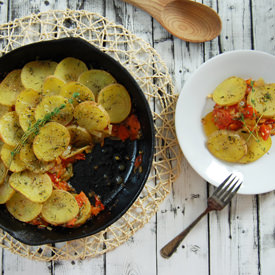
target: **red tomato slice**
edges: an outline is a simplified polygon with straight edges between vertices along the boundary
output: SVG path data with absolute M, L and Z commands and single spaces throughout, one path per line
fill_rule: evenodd
M 270 135 L 271 129 L 269 126 L 270 125 L 263 124 L 261 125 L 259 130 L 260 134 L 264 140 L 267 140 L 268 139 Z
M 216 126 L 220 129 L 226 129 L 230 126 L 229 125 L 233 123 L 234 121 L 229 111 L 222 108 L 215 108 L 213 111 L 213 121 Z
M 254 118 L 252 117 L 256 116 L 256 112 L 252 106 L 251 105 L 247 105 L 243 110 L 242 112 L 245 118 Z

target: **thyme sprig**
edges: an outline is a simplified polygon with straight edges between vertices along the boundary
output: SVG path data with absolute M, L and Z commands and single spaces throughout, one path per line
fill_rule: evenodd
M 38 134 L 41 127 L 42 127 L 48 122 L 55 116 L 60 113 L 60 111 L 66 107 L 66 104 L 61 104 L 60 106 L 55 108 L 52 112 L 45 114 L 45 115 L 42 119 L 38 119 L 35 123 L 31 125 L 28 129 L 23 135 L 18 143 L 14 149 L 11 153 L 12 158 L 18 153 L 19 153 L 22 147 L 28 142 L 29 138 L 34 136 Z M 68 99 L 69 104 L 70 103 L 73 103 L 73 100 L 79 96 L 81 94 L 77 93 L 74 93 L 72 97 L 73 98 Z

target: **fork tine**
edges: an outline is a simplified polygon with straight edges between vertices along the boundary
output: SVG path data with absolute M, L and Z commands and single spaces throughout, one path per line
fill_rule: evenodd
M 230 180 L 231 181 L 227 183 L 216 195 L 217 196 L 221 197 L 227 190 L 229 188 L 236 178 L 235 176 L 234 178 Z
M 237 192 L 241 186 L 243 182 L 241 182 L 228 197 L 225 202 L 225 204 L 229 203 L 233 197 Z
M 229 195 L 230 195 L 232 191 L 235 187 L 239 181 L 238 179 L 227 191 L 225 189 L 225 191 L 222 195 L 221 193 L 220 199 L 224 201 L 225 201 L 228 196 Z M 231 181 L 229 185 L 233 182 Z M 227 187 L 228 189 L 228 186 Z
M 224 186 L 232 175 L 232 172 L 221 184 L 217 187 L 213 193 L 213 195 L 216 195 Z

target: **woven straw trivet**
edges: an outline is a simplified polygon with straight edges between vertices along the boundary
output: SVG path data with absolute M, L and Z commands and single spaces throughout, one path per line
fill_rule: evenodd
M 31 259 L 47 261 L 54 260 L 69 260 L 82 259 L 103 254 L 117 247 L 126 241 L 139 229 L 144 226 L 157 211 L 160 204 L 169 193 L 171 185 L 179 172 L 181 154 L 177 143 L 174 124 L 174 115 L 177 96 L 174 92 L 174 88 L 166 66 L 156 51 L 147 43 L 134 35 L 122 26 L 118 25 L 93 12 L 65 10 L 67 11 L 51 11 L 35 14 L 0 25 L 0 55 L 23 45 L 38 41 L 54 39 L 65 37 L 79 37 L 86 40 L 114 58 L 129 70 L 137 81 L 144 92 L 152 110 L 155 125 L 156 135 L 155 157 L 149 178 L 141 194 L 129 210 L 116 222 L 103 231 L 90 237 L 72 241 L 50 245 L 34 246 L 28 246 L 16 240 L 5 232 L 0 231 L 0 237 L 1 247 L 8 249 L 12 252 Z

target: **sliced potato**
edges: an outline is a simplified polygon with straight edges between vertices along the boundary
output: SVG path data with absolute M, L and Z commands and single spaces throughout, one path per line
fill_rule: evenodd
M 255 86 L 253 90 L 249 94 L 247 100 L 248 104 L 249 104 L 254 107 L 258 114 L 268 118 L 273 117 L 275 116 L 275 84 L 267 84 L 263 86 Z
M 24 145 L 20 151 L 20 159 L 25 163 L 26 167 L 26 168 L 35 173 L 44 173 L 54 167 L 55 163 L 53 162 L 47 162 L 40 160 L 38 160 L 33 151 L 32 144 L 30 143 L 28 143 Z
M 248 150 L 247 154 L 242 157 L 238 162 L 241 163 L 247 163 L 255 161 L 260 158 L 265 154 L 268 152 L 271 147 L 272 143 L 271 137 L 269 137 L 266 141 L 261 138 L 263 137 L 253 135 L 247 132 L 240 131 L 239 133 L 245 140 L 247 144 Z
M 34 138 L 33 145 L 33 150 L 36 156 L 39 160 L 48 161 L 53 161 L 65 151 L 68 146 L 70 142 L 70 134 L 67 128 L 59 123 L 54 122 L 50 122 L 40 128 L 39 134 Z
M 81 148 L 72 148 L 71 146 L 70 150 L 66 150 L 62 155 L 63 160 L 64 159 L 67 159 L 84 152 L 91 152 L 92 148 L 92 146 L 88 145 L 86 146 L 85 146 Z
M 58 95 L 54 95 L 52 96 L 45 96 L 42 100 L 37 106 L 35 110 L 35 116 L 36 120 L 41 119 L 43 119 L 45 115 L 55 111 L 55 109 L 60 107 L 61 105 L 65 105 L 65 107 L 57 114 L 52 118 L 52 121 L 55 121 L 64 125 L 67 125 L 73 118 L 73 106 L 67 99 L 62 96 Z
M 205 117 L 203 117 L 202 121 L 204 132 L 207 137 L 215 131 L 219 130 L 218 129 L 218 127 L 214 124 L 213 119 L 213 112 L 208 113 Z
M 19 93 L 24 89 L 24 87 L 21 81 L 21 70 L 13 70 L 8 74 L 0 84 L 0 104 L 2 104 L 8 106 L 13 106 Z
M 10 186 L 8 180 L 9 182 L 9 177 L 6 177 L 5 181 L 4 182 L 0 187 L 0 204 L 3 204 L 7 202 L 12 196 L 15 192 L 15 190 Z
M 51 75 L 46 78 L 43 84 L 42 93 L 43 96 L 54 95 L 59 95 L 60 92 L 62 87 L 65 83 L 63 80 L 53 75 Z
M 0 103 L 0 118 L 5 114 L 10 111 L 11 111 L 11 107 L 9 106 L 1 105 Z
M 20 126 L 18 117 L 15 111 L 13 111 L 7 113 L 0 118 L 0 133 L 1 137 L 5 143 L 10 145 L 15 147 L 20 140 L 24 132 L 23 131 Z
M 91 135 L 85 128 L 75 125 L 71 125 L 66 128 L 70 131 L 69 132 L 71 137 L 71 141 L 70 143 L 75 147 L 79 148 L 84 146 L 93 144 L 93 140 Z
M 74 93 L 78 93 L 80 95 L 73 99 L 73 105 L 75 106 L 81 102 L 86 101 L 95 101 L 95 97 L 93 93 L 89 88 L 82 84 L 81 83 L 72 81 L 63 86 L 60 92 L 60 95 L 64 97 L 69 99 L 73 98 Z
M 77 227 L 85 223 L 91 216 L 91 204 L 88 198 L 85 195 L 85 199 L 81 201 L 84 202 L 80 208 L 79 213 L 76 218 L 76 221 L 74 221 L 73 226 L 73 227 Z M 75 194 L 74 196 L 76 197 L 80 195 Z
M 24 132 L 25 132 L 36 122 L 35 115 L 35 109 L 33 108 L 26 108 L 25 110 L 20 112 L 19 117 L 19 123 Z
M 110 122 L 113 123 L 119 123 L 126 119 L 129 114 L 131 110 L 131 100 L 130 96 L 128 92 L 123 85 L 119 84 L 112 84 L 107 86 L 100 91 L 98 95 L 98 103 L 101 104 L 108 113 L 110 118 Z
M 85 63 L 80 60 L 76 58 L 70 57 L 68 57 L 59 62 L 54 73 L 55 76 L 61 79 L 66 82 L 73 81 L 77 81 L 78 77 L 84 72 L 88 70 L 88 69 Z
M 37 106 L 41 99 L 41 94 L 38 92 L 32 89 L 25 89 L 19 94 L 16 100 L 15 106 L 15 110 L 18 115 L 27 108 L 32 108 Z
M 108 85 L 113 84 L 117 82 L 115 78 L 109 73 L 107 71 L 101 70 L 94 69 L 84 72 L 79 76 L 78 81 L 86 86 L 93 92 L 96 97 L 97 95 L 101 89 Z
M 247 148 L 246 141 L 237 133 L 233 131 L 223 130 L 220 130 L 213 132 L 208 138 L 207 142 L 207 146 L 210 152 L 216 157 L 222 160 L 224 160 L 230 162 L 236 162 L 240 160 L 247 152 Z
M 10 171 L 15 172 L 20 172 L 26 169 L 25 163 L 20 159 L 19 154 L 15 154 L 15 155 L 12 159 L 12 154 L 11 154 L 15 147 L 5 144 L 2 146 L 1 153 L 1 158 L 4 164 Z
M 9 183 L 11 187 L 22 194 L 31 201 L 41 203 L 46 201 L 51 195 L 53 187 L 51 186 L 53 185 L 51 179 L 48 174 L 44 173 L 44 174 L 41 173 L 39 174 L 26 170 L 25 171 L 12 174 L 9 179 Z
M 110 123 L 110 119 L 109 115 L 105 109 L 100 105 L 92 101 L 85 101 L 76 106 L 74 112 L 74 116 L 79 126 L 86 128 L 91 134 L 94 131 L 103 131 Z
M 0 158 L 0 185 L 3 184 L 7 174 L 7 169 L 2 160 Z
M 70 193 L 63 190 L 54 190 L 51 196 L 50 197 L 43 205 L 41 214 L 42 214 L 43 219 L 49 223 L 54 225 L 58 225 L 66 223 L 74 218 L 78 215 L 79 211 L 79 207 L 73 195 Z
M 73 167 L 72 163 L 70 163 L 66 166 L 65 171 L 60 177 L 60 180 L 63 181 L 69 181 L 69 179 L 73 177 Z
M 222 106 L 227 106 L 235 104 L 242 100 L 245 95 L 247 85 L 245 80 L 241 78 L 233 76 L 228 78 L 218 85 L 215 89 L 213 93 L 213 100 L 218 104 Z
M 40 203 L 34 202 L 28 199 L 20 193 L 16 192 L 10 199 L 6 204 L 7 209 L 11 215 L 15 217 L 16 219 L 21 221 L 24 222 L 28 222 L 36 218 L 41 212 L 42 208 L 42 204 Z
M 25 88 L 31 88 L 37 91 L 41 91 L 46 77 L 53 74 L 57 65 L 57 63 L 53 61 L 44 60 L 38 61 L 39 60 L 35 61 L 32 61 L 24 65 L 24 66 L 21 73 L 21 81 Z
M 0 118 L 0 133 L 1 137 L 5 143 L 12 146 L 16 146 L 24 133 L 19 123 L 19 120 L 17 115 L 15 111 L 13 111 L 7 113 Z

